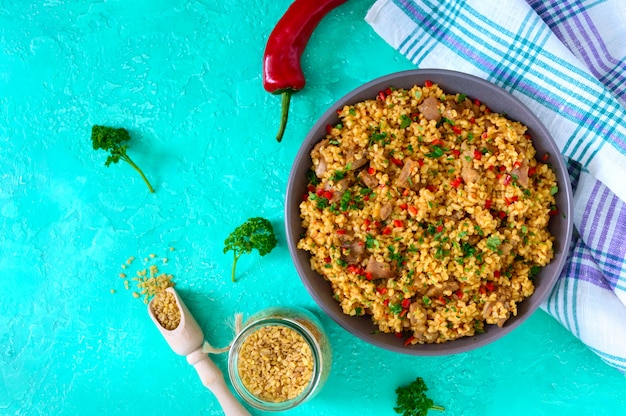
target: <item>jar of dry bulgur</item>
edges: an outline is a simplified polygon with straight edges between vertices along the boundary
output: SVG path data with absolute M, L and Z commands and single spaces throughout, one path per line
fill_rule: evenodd
M 290 409 L 314 397 L 322 388 L 330 371 L 332 358 L 328 339 L 319 320 L 310 312 L 304 309 L 292 307 L 271 307 L 251 316 L 233 342 L 229 355 L 228 370 L 234 389 L 247 403 L 256 408 L 267 411 L 281 411 Z

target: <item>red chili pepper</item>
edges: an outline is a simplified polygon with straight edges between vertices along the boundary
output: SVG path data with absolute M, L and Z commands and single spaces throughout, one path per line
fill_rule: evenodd
M 484 208 L 488 210 L 492 207 L 493 201 L 489 199 L 485 200 L 485 203 Z
M 485 284 L 485 289 L 486 287 L 487 291 L 492 292 L 496 289 L 495 288 L 493 284 L 494 283 L 489 282 Z
M 395 227 L 398 228 L 402 228 L 404 225 L 402 221 L 397 219 L 393 221 Z
M 425 166 L 424 165 L 424 160 L 422 159 L 418 159 L 417 162 L 419 167 Z
M 392 229 L 388 227 L 387 226 L 384 230 L 383 228 L 382 234 L 384 235 L 388 235 L 392 233 Z
M 268 39 L 263 59 L 263 86 L 268 92 L 282 95 L 281 123 L 276 139 L 281 142 L 287 122 L 290 99 L 292 94 L 305 87 L 305 78 L 300 63 L 301 56 L 314 30 L 325 15 L 348 0 L 326 0 L 314 2 L 309 0 L 295 0 L 276 24 Z
M 528 176 L 534 176 L 537 172 L 537 171 L 536 167 L 530 167 L 528 170 Z
M 458 188 L 462 183 L 463 181 L 461 176 L 457 177 L 452 181 L 450 183 L 454 188 Z
M 325 129 L 327 134 L 330 134 L 332 130 L 332 126 L 329 124 L 327 124 Z
M 409 346 L 415 338 L 414 336 L 410 336 L 405 340 L 403 345 L 405 346 Z
M 443 225 L 438 225 L 436 228 L 436 232 L 438 233 L 442 232 L 444 228 Z
M 433 86 L 433 82 L 429 80 L 427 80 L 424 82 L 424 86 L 429 88 Z
M 395 335 L 397 338 L 402 338 L 403 334 L 402 332 L 396 332 Z
M 476 122 L 474 117 L 471 117 L 469 121 L 470 121 L 471 124 L 475 124 Z
M 501 274 L 500 270 L 496 270 L 495 272 L 494 270 L 494 276 L 495 278 L 499 278 L 501 275 Z
M 405 210 L 408 208 L 408 204 L 404 203 L 403 203 L 399 205 L 399 208 Z
M 373 167 L 369 167 L 367 170 L 368 174 L 373 175 L 377 172 L 376 171 Z
M 479 160 L 481 160 L 482 156 L 482 153 L 477 149 L 475 149 L 473 153 L 474 159 Z
M 443 140 L 439 139 L 436 139 L 431 142 L 430 141 L 430 145 L 442 145 L 444 144 Z
M 402 308 L 409 308 L 410 304 L 411 304 L 411 300 L 407 298 L 406 298 L 402 300 L 401 304 Z
M 542 159 L 544 161 L 548 161 L 549 157 L 550 157 L 550 153 L 547 152 L 543 154 Z
M 452 126 L 452 129 L 455 134 L 459 135 L 463 132 L 462 131 L 461 127 L 454 125 L 456 126 Z
M 452 149 L 451 152 L 454 157 L 457 158 L 460 156 L 460 150 L 456 149 Z
M 414 206 L 409 206 L 408 209 L 409 214 L 413 216 L 416 216 L 418 212 L 417 208 Z
M 346 230 L 344 229 L 338 229 L 337 231 L 336 229 L 336 234 L 343 235 L 347 234 L 346 233 Z
M 401 167 L 403 166 L 403 162 L 402 160 L 391 157 L 390 160 L 391 162 L 397 166 Z
M 463 294 L 464 294 L 462 290 L 460 289 L 458 289 L 455 293 L 455 294 L 459 299 L 463 298 Z
M 371 272 L 364 272 L 364 277 L 365 275 L 366 280 L 371 281 L 373 278 L 373 276 Z
M 473 102 L 476 106 L 480 106 L 481 104 L 480 100 L 476 99 L 475 98 Z
M 383 295 L 387 293 L 387 288 L 385 287 L 381 287 L 376 289 L 379 294 Z

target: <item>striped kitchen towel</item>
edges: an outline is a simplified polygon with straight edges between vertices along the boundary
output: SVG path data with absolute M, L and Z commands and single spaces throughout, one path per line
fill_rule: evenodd
M 420 68 L 444 68 L 472 74 L 492 82 L 509 91 L 527 105 L 542 121 L 551 132 L 569 166 L 574 192 L 574 223 L 577 231 L 567 263 L 553 291 L 542 307 L 607 363 L 626 373 L 626 52 L 626 2 L 619 0 L 377 0 L 367 13 L 366 20 L 381 37 Z

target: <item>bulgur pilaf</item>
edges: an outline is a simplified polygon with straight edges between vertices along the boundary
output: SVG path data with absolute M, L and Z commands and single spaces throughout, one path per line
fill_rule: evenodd
M 300 206 L 302 225 L 306 231 L 297 247 L 311 253 L 311 267 L 330 282 L 335 297 L 346 315 L 369 315 L 380 331 L 406 336 L 405 344 L 441 343 L 485 331 L 486 324 L 502 325 L 517 312 L 517 304 L 534 293 L 533 277 L 553 259 L 553 237 L 547 228 L 550 217 L 557 212 L 554 195 L 558 191 L 555 174 L 547 163 L 549 155 L 537 155 L 524 125 L 489 110 L 485 105 L 462 94 L 445 92 L 437 84 L 428 83 L 407 90 L 389 88 L 374 99 L 343 107 L 339 112 L 340 124 L 328 127 L 326 137 L 312 149 L 308 192 Z

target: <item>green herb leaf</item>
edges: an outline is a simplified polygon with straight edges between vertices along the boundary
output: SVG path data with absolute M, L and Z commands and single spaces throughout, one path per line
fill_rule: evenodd
M 405 114 L 402 114 L 400 118 L 401 118 L 400 128 L 403 129 L 404 129 L 410 126 L 411 122 L 411 121 L 410 117 Z
M 427 416 L 429 410 L 431 409 L 441 411 L 445 410 L 445 408 L 434 404 L 433 400 L 426 396 L 426 392 L 428 389 L 424 381 L 421 377 L 417 377 L 413 382 L 406 386 L 398 387 L 396 391 L 397 396 L 396 405 L 394 409 L 395 412 L 404 416 Z
M 432 147 L 431 152 L 428 153 L 427 152 L 426 157 L 433 158 L 438 158 L 444 155 L 445 153 L 442 147 L 436 145 Z
M 487 247 L 493 251 L 497 251 L 499 246 L 503 243 L 502 242 L 500 238 L 496 236 L 492 236 L 487 238 Z

